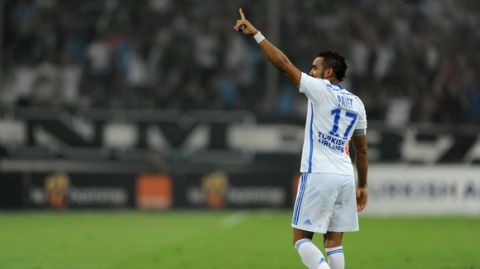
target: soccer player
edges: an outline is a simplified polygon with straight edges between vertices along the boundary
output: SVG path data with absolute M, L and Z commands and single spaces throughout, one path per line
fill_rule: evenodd
M 308 99 L 308 107 L 301 164 L 301 175 L 292 219 L 293 235 L 293 242 L 304 264 L 311 269 L 343 269 L 345 265 L 342 242 L 344 232 L 358 231 L 358 213 L 366 207 L 368 198 L 367 185 L 367 172 L 368 168 L 366 132 L 367 124 L 365 108 L 361 100 L 338 84 L 343 80 L 347 67 L 344 58 L 336 52 L 328 51 L 320 53 L 313 61 L 312 68 L 308 74 L 303 73 L 288 59 L 284 53 L 271 43 L 246 19 L 240 8 L 240 16 L 233 28 L 243 34 L 253 36 L 268 60 L 291 80 Z M 358 184 L 355 188 L 354 170 L 349 155 L 348 145 L 350 140 L 353 142 L 356 158 Z M 319 249 L 312 241 L 314 233 L 322 233 L 327 260 Z

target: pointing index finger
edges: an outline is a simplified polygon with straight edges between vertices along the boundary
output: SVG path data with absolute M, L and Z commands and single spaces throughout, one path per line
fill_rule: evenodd
M 239 11 L 241 20 L 245 20 L 245 16 L 241 7 L 240 9 L 239 7 Z

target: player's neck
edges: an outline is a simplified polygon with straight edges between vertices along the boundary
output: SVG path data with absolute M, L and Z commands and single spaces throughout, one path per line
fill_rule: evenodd
M 328 78 L 328 80 L 329 80 L 331 84 L 340 84 L 340 80 L 339 82 L 336 78 L 330 77 L 332 78 Z
M 326 76 L 324 76 L 324 79 L 326 79 L 332 84 L 339 84 L 340 82 L 333 74 L 329 74 Z

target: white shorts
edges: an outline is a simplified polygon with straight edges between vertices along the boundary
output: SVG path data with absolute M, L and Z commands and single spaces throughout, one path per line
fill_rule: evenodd
M 327 231 L 336 232 L 351 232 L 359 230 L 358 220 L 358 216 L 356 208 L 356 201 L 355 182 L 354 177 L 336 174 L 318 173 L 302 173 L 298 186 L 297 195 L 293 213 L 292 227 L 306 231 L 321 233 L 326 233 Z

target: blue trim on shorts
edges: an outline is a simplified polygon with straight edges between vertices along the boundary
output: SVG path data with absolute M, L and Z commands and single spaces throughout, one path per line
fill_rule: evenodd
M 313 123 L 314 115 L 313 108 L 313 104 L 311 101 L 311 112 L 310 125 L 309 140 L 310 144 L 309 151 L 308 172 L 309 173 L 311 173 L 312 169 L 312 165 L 313 149 Z
M 297 225 L 301 208 L 302 200 L 303 202 L 303 197 L 306 187 L 307 180 L 308 174 L 303 172 L 300 185 L 300 193 L 299 193 L 296 205 L 294 212 L 294 216 L 293 221 L 294 225 Z
M 299 210 L 300 200 L 302 189 L 304 182 L 304 178 L 305 174 L 303 173 L 301 174 L 300 183 L 300 187 L 298 188 L 297 199 L 295 205 L 294 211 L 293 214 L 293 218 L 292 223 L 295 224 L 296 224 L 296 219 L 297 213 Z

